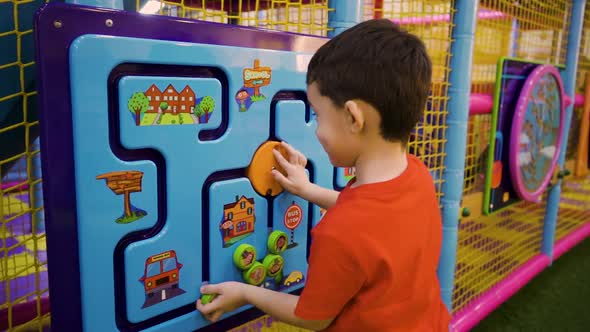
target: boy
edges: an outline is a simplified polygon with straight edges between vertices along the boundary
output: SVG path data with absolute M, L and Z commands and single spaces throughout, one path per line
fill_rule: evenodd
M 356 175 L 341 193 L 310 184 L 305 172 L 306 158 L 286 143 L 282 143 L 289 153 L 287 159 L 275 150 L 275 157 L 288 175 L 273 170 L 274 177 L 286 190 L 326 209 L 327 213 L 313 229 L 306 286 L 299 297 L 237 282 L 202 286 L 201 293 L 219 295 L 205 306 L 198 299 L 197 308 L 208 320 L 215 321 L 225 312 L 231 311 L 249 303 L 283 322 L 311 330 L 342 331 L 448 331 L 450 316 L 442 301 L 436 271 L 440 253 L 442 233 L 441 219 L 432 178 L 423 163 L 406 152 L 405 146 L 412 130 L 422 115 L 429 89 L 431 77 L 431 64 L 424 45 L 418 38 L 403 31 L 388 20 L 370 20 L 348 29 L 322 46 L 310 61 L 307 74 L 308 98 L 317 116 L 317 137 L 335 167 L 355 167 Z

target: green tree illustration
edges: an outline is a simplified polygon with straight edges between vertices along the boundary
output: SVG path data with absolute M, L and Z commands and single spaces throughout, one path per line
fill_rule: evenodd
M 200 109 L 205 116 L 205 123 L 207 123 L 209 119 L 210 115 L 213 111 L 215 107 L 215 103 L 214 99 L 210 96 L 205 96 L 201 101 L 198 108 Z
M 143 92 L 136 92 L 131 97 L 128 102 L 128 110 L 135 114 L 136 125 L 139 126 L 140 124 L 141 115 L 145 113 L 149 106 L 149 101 Z
M 161 102 L 159 106 L 159 108 L 163 111 L 161 112 L 165 112 L 168 108 L 169 106 L 167 102 Z
M 201 117 L 205 114 L 203 110 L 202 110 L 200 106 L 196 106 L 198 107 L 194 107 L 194 111 L 193 112 L 195 116 L 196 116 L 199 123 L 201 123 Z

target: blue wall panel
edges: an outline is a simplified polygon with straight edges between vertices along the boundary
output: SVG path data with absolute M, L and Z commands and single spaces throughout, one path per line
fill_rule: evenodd
M 92 24 L 74 27 L 66 20 L 81 18 L 91 10 L 83 7 L 50 5 L 37 24 L 57 14 L 72 31 L 43 32 L 53 36 L 54 42 L 69 45 L 51 49 L 59 52 L 40 59 L 40 77 L 47 83 L 50 72 L 60 66 L 69 75 L 57 78 L 67 83 L 42 86 L 40 93 L 42 99 L 45 194 L 52 198 L 46 203 L 48 243 L 54 273 L 50 285 L 55 329 L 75 320 L 86 331 L 104 331 L 138 329 L 177 331 L 182 330 L 216 330 L 229 328 L 261 314 L 247 306 L 224 316 L 225 320 L 212 326 L 194 308 L 201 284 L 243 279 L 243 273 L 233 262 L 234 251 L 242 244 L 254 245 L 259 263 L 269 254 L 268 239 L 271 232 L 279 230 L 287 235 L 287 249 L 280 254 L 284 260 L 283 272 L 276 278 L 267 277 L 260 286 L 287 292 L 299 291 L 305 283 L 311 227 L 320 220 L 320 208 L 286 192 L 271 196 L 256 191 L 249 176 L 253 157 L 261 145 L 269 141 L 285 140 L 308 156 L 308 173 L 312 181 L 325 187 L 343 185 L 347 179 L 338 177 L 315 136 L 316 121 L 305 96 L 305 76 L 309 59 L 324 39 L 248 30 L 232 30 L 235 40 L 220 25 L 155 17 L 150 24 L 168 29 L 145 33 L 130 27 L 146 16 L 95 8 L 86 20 L 109 17 L 115 21 L 113 33 L 106 33 Z M 184 34 L 184 41 L 156 36 L 162 31 L 177 32 L 181 25 L 194 34 Z M 302 221 L 292 230 L 286 226 L 286 215 L 294 212 Z M 64 302 L 77 309 L 67 317 L 59 310 Z M 61 201 L 74 206 L 64 210 L 59 207 Z M 64 239 L 59 247 L 55 244 L 58 238 Z

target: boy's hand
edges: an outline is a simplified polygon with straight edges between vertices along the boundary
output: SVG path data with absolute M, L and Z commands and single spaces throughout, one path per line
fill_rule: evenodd
M 231 281 L 233 282 L 226 282 L 213 285 L 203 285 L 200 290 L 201 294 L 218 294 L 210 303 L 203 305 L 200 299 L 197 300 L 196 307 L 204 316 L 208 320 L 215 323 L 225 312 L 229 312 L 237 309 L 247 304 L 245 299 L 243 287 L 245 284 Z
M 300 152 L 285 142 L 281 142 L 282 147 L 288 152 L 288 161 L 277 149 L 273 150 L 273 153 L 277 161 L 287 173 L 286 177 L 280 172 L 276 170 L 272 170 L 273 177 L 284 189 L 293 194 L 299 196 L 303 196 L 310 184 L 309 178 L 308 178 L 305 167 L 307 163 L 307 158 Z

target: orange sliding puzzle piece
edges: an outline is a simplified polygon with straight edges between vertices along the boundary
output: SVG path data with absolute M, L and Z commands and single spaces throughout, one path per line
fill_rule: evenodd
M 272 151 L 276 148 L 286 159 L 288 154 L 282 146 L 280 142 L 274 141 L 267 141 L 261 145 L 255 153 L 247 170 L 247 176 L 250 180 L 254 189 L 261 195 L 266 196 L 275 196 L 281 193 L 283 190 L 282 186 L 277 182 L 275 180 L 271 173 L 272 169 L 276 169 L 285 175 L 285 172 L 276 160 Z

